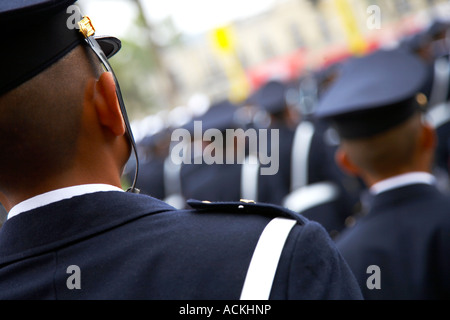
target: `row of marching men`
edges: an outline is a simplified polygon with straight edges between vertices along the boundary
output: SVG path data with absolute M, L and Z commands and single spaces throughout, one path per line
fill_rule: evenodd
M 143 139 L 139 144 L 141 160 L 137 185 L 141 192 L 166 201 L 176 207 L 183 208 L 187 199 L 207 200 L 212 202 L 248 200 L 282 205 L 320 222 L 334 236 L 351 222 L 354 215 L 360 213 L 359 194 L 363 186 L 358 179 L 345 175 L 334 162 L 334 152 L 339 142 L 336 132 L 324 123 L 313 120 L 304 107 L 308 103 L 312 103 L 324 84 L 331 80 L 338 68 L 332 67 L 318 74 L 321 80 L 318 84 L 316 75 L 303 79 L 302 90 L 296 92 L 295 101 L 302 101 L 303 110 L 299 111 L 299 105 L 286 98 L 299 84 L 287 84 L 277 80 L 270 80 L 249 98 L 244 104 L 237 106 L 226 100 L 212 104 L 206 113 L 193 119 L 181 128 L 166 129 Z M 192 139 L 182 150 L 189 155 L 182 163 L 174 161 L 174 156 L 178 157 L 183 143 L 174 132 L 178 129 L 186 130 Z M 212 139 L 204 134 L 212 131 L 217 134 Z M 214 163 L 204 158 L 212 153 L 214 157 Z M 195 152 L 196 145 L 201 149 L 200 155 Z M 230 130 L 233 135 L 232 140 L 228 137 Z M 223 157 L 223 161 L 219 161 L 218 154 Z
M 339 135 L 328 123 L 314 118 L 314 110 L 322 94 L 339 75 L 341 64 L 336 64 L 317 71 L 306 74 L 294 83 L 286 83 L 276 80 L 269 80 L 242 105 L 235 105 L 226 100 L 213 103 L 206 113 L 194 118 L 181 128 L 189 133 L 192 143 L 182 148 L 186 162 L 174 163 L 174 155 L 179 156 L 180 136 L 174 138 L 173 132 L 176 128 L 167 128 L 142 140 L 139 145 L 142 156 L 137 185 L 141 192 L 166 201 L 176 207 L 181 208 L 185 206 L 185 200 L 194 199 L 214 202 L 221 201 L 237 201 L 244 199 L 281 205 L 321 223 L 334 239 L 342 230 L 352 225 L 358 217 L 365 214 L 367 191 L 363 182 L 358 178 L 345 174 L 335 163 L 335 152 L 339 144 Z M 450 79 L 447 36 L 448 24 L 438 22 L 425 31 L 402 41 L 399 49 L 413 52 L 426 62 L 429 68 L 428 82 L 422 90 L 428 99 L 428 117 L 435 127 L 439 136 L 436 158 L 435 174 L 443 191 L 449 190 L 450 112 L 448 108 Z M 195 158 L 206 154 L 214 156 L 215 163 Z M 221 137 L 203 135 L 212 129 L 221 133 Z M 270 166 L 278 169 L 268 174 L 262 174 L 262 169 Z M 235 139 L 227 139 L 227 130 L 235 133 Z M 251 140 L 251 131 L 258 134 L 257 140 Z M 230 154 L 234 155 L 232 161 L 225 161 Z M 217 161 L 219 153 L 224 161 Z M 196 145 L 202 152 L 195 152 Z M 197 135 L 200 125 L 201 134 Z

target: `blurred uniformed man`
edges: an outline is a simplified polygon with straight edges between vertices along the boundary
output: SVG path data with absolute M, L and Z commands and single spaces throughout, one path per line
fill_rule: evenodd
M 370 211 L 352 228 L 343 233 L 337 240 L 338 247 L 347 260 L 359 282 L 365 299 L 435 299 L 450 298 L 450 199 L 439 192 L 434 183 L 434 176 L 430 175 L 436 143 L 436 134 L 432 127 L 423 120 L 423 97 L 417 95 L 426 77 L 426 68 L 418 58 L 403 51 L 380 51 L 362 58 L 352 59 L 344 68 L 340 77 L 324 96 L 317 110 L 317 117 L 331 120 L 341 136 L 341 144 L 337 154 L 338 163 L 349 172 L 362 178 L 370 189 L 372 196 Z
M 194 154 L 195 147 L 191 147 L 193 159 L 190 164 L 182 164 L 180 175 L 182 195 L 187 199 L 192 199 L 214 201 L 238 201 L 243 198 L 248 198 L 266 203 L 279 204 L 283 195 L 279 187 L 279 183 L 274 183 L 273 177 L 261 176 L 258 168 L 251 175 L 246 175 L 246 167 L 249 162 L 247 157 L 248 153 L 248 140 L 243 145 L 244 137 L 235 129 L 241 129 L 245 131 L 236 117 L 240 107 L 236 106 L 227 100 L 214 103 L 205 114 L 189 123 L 185 128 L 193 135 L 195 134 L 194 123 L 196 122 L 198 127 L 202 129 L 202 135 L 209 130 L 217 130 L 221 137 L 222 141 L 214 146 L 221 150 L 215 150 L 215 154 L 220 152 L 223 158 L 221 163 L 208 163 L 202 154 L 202 160 L 195 163 Z M 192 143 L 200 143 L 202 152 L 214 142 L 201 140 Z M 227 137 L 227 130 L 231 131 L 236 138 L 230 144 Z M 227 163 L 226 157 L 234 154 L 233 162 Z M 248 187 L 253 191 L 244 190 Z
M 279 187 L 285 196 L 289 191 L 291 180 L 291 166 L 292 144 L 294 139 L 296 122 L 293 115 L 294 109 L 288 105 L 286 98 L 287 86 L 285 83 L 278 80 L 270 80 L 262 86 L 255 95 L 258 105 L 270 118 L 270 122 L 268 127 L 270 135 L 272 129 L 278 130 L 279 136 L 278 150 L 279 152 L 279 172 L 276 174 L 282 183 Z M 271 141 L 269 134 L 268 141 Z
M 450 44 L 446 34 L 449 29 L 449 24 L 441 21 L 434 21 L 427 29 L 411 37 L 404 40 L 402 47 L 418 55 L 427 65 L 428 72 L 424 86 L 421 91 L 428 97 L 427 115 L 430 122 L 436 130 L 438 138 L 436 150 L 434 173 L 438 179 L 440 189 L 446 192 L 450 192 L 450 109 L 449 105 L 450 97 L 450 67 L 449 56 Z
M 166 190 L 164 180 L 164 164 L 169 152 L 170 139 L 171 129 L 165 128 L 149 136 L 144 137 L 137 145 L 138 149 L 140 149 L 139 174 L 139 178 L 137 181 L 136 186 L 140 191 L 142 193 L 161 200 L 165 199 L 166 195 Z M 128 182 L 132 182 L 134 178 L 135 164 L 130 158 L 129 165 L 124 173 Z
M 306 74 L 300 83 L 300 112 L 302 120 L 297 127 L 292 146 L 291 180 L 290 193 L 284 200 L 283 204 L 290 209 L 300 213 L 312 220 L 316 221 L 323 225 L 334 239 L 346 226 L 346 221 L 350 221 L 356 213 L 355 207 L 359 207 L 359 185 L 357 180 L 345 174 L 339 169 L 334 160 L 334 155 L 340 140 L 334 129 L 330 127 L 328 122 L 314 117 L 314 110 L 321 98 L 323 92 L 334 80 L 339 70 L 338 65 L 333 65 L 314 74 Z
M 427 37 L 429 41 L 430 54 L 432 58 L 430 65 L 430 73 L 431 83 L 429 95 L 428 117 L 436 130 L 438 138 L 435 160 L 436 166 L 436 172 L 439 173 L 438 169 L 443 173 L 439 177 L 446 178 L 443 188 L 446 192 L 450 192 L 450 62 L 449 58 L 450 50 L 450 24 L 439 21 L 435 21 L 426 32 Z
M 0 229 L 1 227 L 5 221 L 7 216 L 7 213 L 4 207 L 0 203 Z
M 89 19 L 82 19 L 80 31 L 68 27 L 67 6 L 73 4 L 74 0 L 36 0 L 29 2 L 14 0 L 0 3 L 0 26 L 6 31 L 1 39 L 8 50 L 0 50 L 2 69 L 0 80 L 0 182 L 1 200 L 8 212 L 8 219 L 0 230 L 0 299 L 302 299 L 348 299 L 361 298 L 361 292 L 352 273 L 323 228 L 294 213 L 275 206 L 254 204 L 248 201 L 229 203 L 190 202 L 192 209 L 179 211 L 157 199 L 139 194 L 134 182 L 127 193 L 121 189 L 120 177 L 134 144 L 117 81 L 107 60 L 119 47 L 119 40 L 110 38 L 96 39 Z
M 201 139 L 197 141 L 192 141 L 191 150 L 191 163 L 182 165 L 180 177 L 181 181 L 181 188 L 183 195 L 186 199 L 192 199 L 214 201 L 238 201 L 242 198 L 240 192 L 240 166 L 237 162 L 226 164 L 225 159 L 227 152 L 234 152 L 234 145 L 227 145 L 227 140 L 225 136 L 226 129 L 235 129 L 234 114 L 238 108 L 227 100 L 223 100 L 213 104 L 207 112 L 200 117 L 194 119 L 183 127 L 193 136 L 195 135 L 194 122 L 201 131 Z M 222 144 L 217 143 L 218 150 L 214 151 L 221 154 L 223 163 L 207 163 L 203 158 L 203 151 L 212 141 L 203 141 L 203 134 L 210 129 L 217 129 L 220 133 L 222 140 Z M 202 153 L 196 155 L 194 144 L 198 144 L 198 148 Z M 200 158 L 195 161 L 196 156 Z

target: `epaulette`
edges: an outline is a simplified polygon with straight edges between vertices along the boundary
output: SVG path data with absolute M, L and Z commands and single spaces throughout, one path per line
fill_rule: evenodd
M 267 216 L 275 218 L 276 217 L 283 217 L 297 220 L 299 224 L 305 224 L 308 220 L 303 216 L 286 208 L 277 205 L 265 203 L 258 203 L 252 200 L 248 200 L 242 199 L 238 202 L 216 202 L 193 200 L 192 199 L 187 201 L 188 205 L 200 213 L 209 213 L 213 212 L 243 214 L 241 213 L 250 214 L 255 214 Z

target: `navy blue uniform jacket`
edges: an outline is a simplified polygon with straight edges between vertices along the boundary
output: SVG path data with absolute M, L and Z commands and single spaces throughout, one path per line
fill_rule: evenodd
M 338 247 L 352 269 L 360 284 L 365 298 L 370 299 L 450 299 L 450 200 L 439 192 L 435 187 L 423 184 L 415 184 L 381 193 L 375 197 L 368 215 L 361 219 L 357 225 L 344 234 L 337 241 Z M 380 269 L 381 289 L 369 289 L 366 284 L 367 280 L 374 272 L 367 274 L 367 268 L 371 265 L 377 265 Z
M 61 201 L 23 213 L 8 220 L 0 231 L 0 299 L 239 299 L 245 276 L 256 244 L 263 229 L 274 216 L 283 216 L 283 211 L 270 205 L 264 206 L 241 203 L 245 208 L 237 209 L 237 204 L 207 204 L 197 203 L 198 209 L 178 211 L 164 203 L 148 196 L 113 191 L 88 194 Z M 282 253 L 271 293 L 271 299 L 353 299 L 362 297 L 357 282 L 347 265 L 322 227 L 300 217 L 298 222 L 291 231 Z M 73 272 L 68 273 L 68 266 L 79 266 L 81 289 L 69 289 L 66 282 Z

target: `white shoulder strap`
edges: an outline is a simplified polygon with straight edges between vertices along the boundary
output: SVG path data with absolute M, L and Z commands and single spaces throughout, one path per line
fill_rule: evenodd
M 253 155 L 249 155 L 245 160 L 242 165 L 241 174 L 241 198 L 244 199 L 250 199 L 248 200 L 258 201 L 258 185 L 259 167 L 259 162 L 257 157 Z
M 436 60 L 434 66 L 434 77 L 429 102 L 429 106 L 432 107 L 441 103 L 445 103 L 448 93 L 449 84 L 450 64 L 449 60 L 444 57 Z
M 298 213 L 301 213 L 311 208 L 319 206 L 323 204 L 331 202 L 335 200 L 339 197 L 340 193 L 338 186 L 334 183 L 330 181 L 324 181 L 308 185 L 298 189 L 286 196 L 283 200 L 282 206 L 291 210 Z
M 268 300 L 271 292 L 273 282 L 284 245 L 291 230 L 298 221 L 282 218 L 275 218 L 269 222 L 263 231 L 259 239 L 252 257 L 240 297 L 241 300 Z
M 293 142 L 293 146 L 291 158 L 291 191 L 293 191 L 304 186 L 308 185 L 309 179 L 308 175 L 309 161 L 308 161 L 312 139 L 315 131 L 314 126 L 311 122 L 307 121 L 302 121 L 298 126 L 296 130 Z
M 181 186 L 180 177 L 181 165 L 176 164 L 171 160 L 170 156 L 165 159 L 164 166 L 164 184 L 166 197 L 172 194 L 179 193 L 181 192 Z
M 164 201 L 178 209 L 183 209 L 185 205 L 184 197 L 182 196 L 181 177 L 180 175 L 181 171 L 181 164 L 174 164 L 169 155 L 166 159 L 164 163 L 164 179 L 165 197 Z
M 450 105 L 447 103 L 440 103 L 440 104 L 433 106 L 427 113 L 427 119 L 434 128 L 438 128 L 444 124 L 450 121 Z

